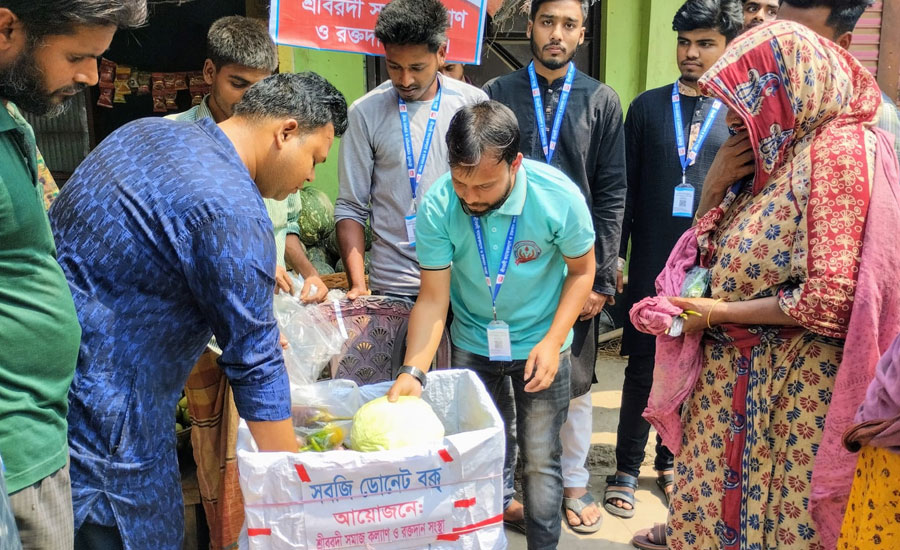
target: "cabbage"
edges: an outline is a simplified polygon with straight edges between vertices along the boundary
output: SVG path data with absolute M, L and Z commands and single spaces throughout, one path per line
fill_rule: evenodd
M 405 447 L 432 443 L 443 440 L 445 433 L 444 426 L 429 404 L 417 397 L 402 396 L 395 402 L 390 402 L 383 396 L 365 404 L 354 414 L 351 432 L 351 449 L 364 452 L 399 449 Z

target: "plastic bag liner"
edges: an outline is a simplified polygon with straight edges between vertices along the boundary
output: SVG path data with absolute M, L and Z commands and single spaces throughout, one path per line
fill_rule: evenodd
M 332 357 L 340 353 L 345 339 L 338 328 L 334 326 L 320 310 L 317 304 L 304 304 L 295 297 L 280 293 L 274 296 L 274 312 L 281 332 L 290 344 L 284 351 L 284 359 L 291 383 L 298 386 L 307 385 L 315 382 Z
M 334 379 L 301 386 L 291 385 L 292 418 L 296 433 L 315 432 L 315 428 L 306 431 L 298 424 L 303 424 L 302 419 L 308 418 L 310 414 L 326 413 L 332 417 L 351 418 L 355 413 L 365 402 L 356 383 L 350 380 Z M 345 435 L 344 440 L 344 445 L 349 447 L 352 422 L 348 420 L 341 420 L 331 421 L 326 419 L 327 422 L 331 422 L 341 427 Z
M 505 445 L 504 425 L 484 386 L 473 372 L 463 369 L 430 372 L 423 396 L 446 427 L 443 441 L 393 450 L 362 453 L 350 450 L 296 453 L 259 453 L 243 419 L 238 430 L 237 456 L 241 488 L 245 504 L 245 523 L 238 547 L 254 550 L 303 550 L 336 549 L 385 550 L 421 549 L 442 550 L 501 550 L 508 547 L 502 524 L 503 487 L 502 480 Z M 390 381 L 358 388 L 363 401 L 384 395 L 391 385 Z

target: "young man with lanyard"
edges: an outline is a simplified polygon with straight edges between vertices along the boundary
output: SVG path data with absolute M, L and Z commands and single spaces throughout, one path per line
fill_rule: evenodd
M 349 299 L 368 292 L 365 282 L 363 255 L 365 248 L 364 225 L 370 223 L 374 238 L 371 251 L 370 286 L 374 293 L 414 298 L 418 294 L 419 280 L 414 234 L 418 204 L 430 185 L 448 169 L 446 148 L 441 138 L 446 132 L 451 118 L 460 107 L 487 98 L 482 91 L 457 80 L 439 75 L 446 51 L 447 10 L 439 0 L 394 0 L 385 6 L 378 17 L 374 33 L 384 46 L 386 66 L 390 79 L 353 103 L 349 111 L 349 127 L 340 144 L 339 163 L 339 194 L 335 208 L 336 230 L 342 257 L 350 282 Z
M 572 200 L 579 191 L 564 173 L 540 161 L 524 160 L 519 150 L 519 131 L 515 115 L 501 103 L 490 101 L 463 107 L 452 120 L 446 136 L 451 169 L 426 194 L 419 209 L 416 236 L 421 271 L 421 290 L 410 318 L 405 364 L 388 394 L 391 401 L 402 395 L 420 395 L 443 330 L 448 307 L 452 303 L 453 364 L 472 369 L 494 395 L 507 378 L 512 382 L 516 406 L 517 442 L 524 456 L 525 514 L 528 549 L 555 550 L 560 534 L 562 483 L 560 430 L 566 416 L 570 393 L 569 385 L 571 329 L 590 292 L 595 272 L 593 223 L 584 200 Z
M 632 101 L 625 123 L 628 189 L 619 260 L 619 286 L 630 239 L 631 245 L 629 279 L 624 298 L 626 311 L 639 300 L 656 294 L 654 283 L 678 238 L 691 226 L 695 211 L 708 187 L 729 183 L 752 173 L 752 154 L 747 136 L 730 138 L 721 103 L 700 96 L 696 81 L 723 53 L 727 45 L 742 30 L 743 22 L 740 0 L 688 0 L 675 15 L 672 28 L 678 33 L 676 55 L 681 77 L 675 83 L 645 92 Z M 634 516 L 634 494 L 650 426 L 641 416 L 648 399 L 653 378 L 655 338 L 639 333 L 626 318 L 621 354 L 628 357 L 622 396 L 616 448 L 617 472 L 607 478 L 604 506 L 612 514 L 625 518 Z M 657 439 L 655 467 L 658 474 L 657 483 L 667 496 L 671 493 L 673 456 Z
M 576 532 L 589 533 L 598 530 L 601 524 L 601 512 L 587 489 L 589 474 L 584 466 L 590 446 L 593 410 L 590 393 L 596 360 L 597 326 L 594 319 L 607 301 L 611 302 L 616 290 L 616 268 L 626 188 L 624 135 L 620 102 L 613 89 L 577 70 L 573 59 L 578 47 L 584 40 L 584 24 L 590 4 L 589 0 L 533 0 L 527 30 L 534 59 L 527 67 L 488 82 L 484 88 L 489 97 L 510 107 L 516 115 L 521 133 L 520 150 L 526 158 L 546 163 L 561 170 L 577 185 L 590 209 L 596 236 L 595 247 L 596 272 L 593 287 L 574 327 L 571 382 L 572 398 L 562 433 L 563 449 L 564 504 L 568 523 Z M 507 524 L 514 522 L 516 512 L 521 515 L 520 505 L 513 500 L 506 512 Z M 507 466 L 514 468 L 516 456 L 507 456 Z
M 81 330 L 69 286 L 57 261 L 57 252 L 45 208 L 40 159 L 33 130 L 20 111 L 53 117 L 63 112 L 66 101 L 98 82 L 98 58 L 107 50 L 118 28 L 142 26 L 147 16 L 146 0 L 76 0 L 60 1 L 0 0 L 0 450 L 1 492 L 9 492 L 9 508 L 18 527 L 6 532 L 7 515 L 0 524 L 0 548 L 69 550 L 73 547 L 73 519 L 67 434 L 68 395 L 79 352 Z
M 781 0 L 779 19 L 794 21 L 804 25 L 820 35 L 833 41 L 845 49 L 849 49 L 853 38 L 853 31 L 859 19 L 868 7 L 872 5 L 875 0 Z M 878 112 L 877 128 L 878 127 L 894 135 L 894 150 L 900 160 L 900 111 L 892 99 L 882 90 L 882 104 Z

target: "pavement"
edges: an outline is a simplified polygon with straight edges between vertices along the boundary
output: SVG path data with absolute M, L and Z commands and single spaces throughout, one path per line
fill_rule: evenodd
M 622 386 L 626 362 L 623 358 L 609 354 L 598 354 L 597 375 L 600 382 L 592 387 L 593 417 L 592 449 L 588 460 L 590 476 L 590 491 L 597 501 L 603 515 L 603 524 L 600 530 L 590 535 L 576 534 L 568 526 L 563 516 L 562 533 L 558 546 L 559 550 L 634 550 L 630 542 L 635 532 L 666 520 L 667 509 L 663 493 L 656 485 L 656 474 L 653 468 L 653 461 L 655 450 L 655 431 L 651 431 L 636 493 L 635 516 L 629 519 L 622 519 L 608 513 L 602 506 L 605 476 L 615 472 L 615 446 Z M 527 550 L 526 537 L 514 530 L 506 529 L 509 550 Z

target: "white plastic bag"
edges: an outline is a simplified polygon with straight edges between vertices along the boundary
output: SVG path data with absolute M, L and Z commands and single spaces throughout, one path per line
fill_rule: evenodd
M 274 311 L 281 333 L 287 340 L 289 345 L 284 351 L 284 359 L 291 382 L 298 386 L 313 384 L 332 357 L 340 353 L 345 339 L 340 332 L 319 309 L 318 304 L 303 304 L 298 298 L 279 292 L 274 298 Z

